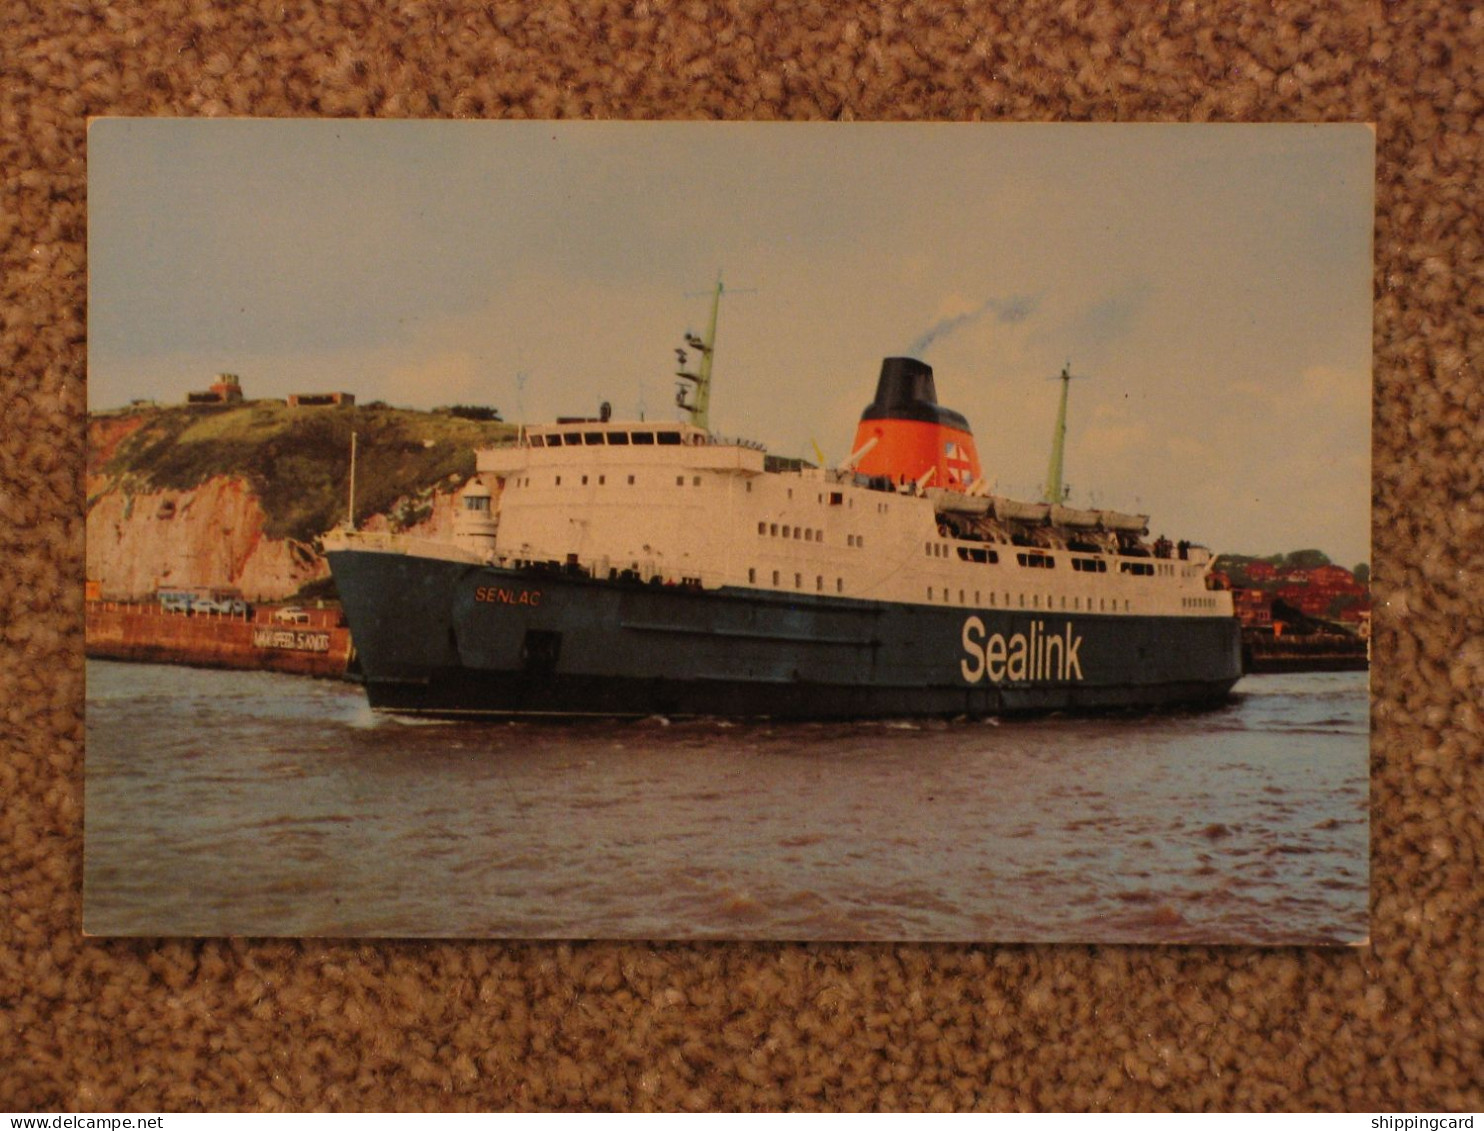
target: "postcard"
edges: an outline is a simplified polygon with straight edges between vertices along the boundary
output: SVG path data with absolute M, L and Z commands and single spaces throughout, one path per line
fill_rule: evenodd
M 1369 526 L 1374 132 L 1365 125 L 1035 125 L 99 119 L 90 126 L 84 930 L 94 935 L 716 939 L 1345 945 L 1368 938 Z

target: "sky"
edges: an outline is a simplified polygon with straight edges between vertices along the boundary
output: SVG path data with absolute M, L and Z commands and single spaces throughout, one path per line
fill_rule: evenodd
M 762 441 L 779 454 L 843 460 L 886 356 L 913 355 L 933 366 L 940 400 L 970 419 L 986 477 L 998 493 L 1038 499 L 1048 462 L 1062 367 L 1072 367 L 1064 474 L 1073 504 L 1152 514 L 1151 531 L 1251 555 L 1317 547 L 1347 567 L 1369 559 L 1374 132 L 1365 125 L 1134 125 L 511 122 L 102 119 L 89 130 L 89 408 L 99 411 L 140 399 L 176 404 L 223 372 L 238 373 L 248 398 L 336 390 L 407 407 L 490 404 L 513 422 L 592 414 L 607 400 L 618 418 L 675 419 L 675 352 L 687 330 L 704 331 L 716 279 L 724 278 L 711 399 L 712 431 Z

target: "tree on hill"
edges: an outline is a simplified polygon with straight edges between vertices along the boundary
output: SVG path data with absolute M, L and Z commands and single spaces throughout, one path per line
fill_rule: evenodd
M 1310 570 L 1332 564 L 1328 556 L 1318 549 L 1305 549 L 1291 552 L 1287 556 L 1282 564 L 1288 568 Z
M 1354 567 L 1352 572 L 1357 582 L 1364 585 L 1368 585 L 1370 581 L 1370 567 L 1368 563 L 1363 562 Z

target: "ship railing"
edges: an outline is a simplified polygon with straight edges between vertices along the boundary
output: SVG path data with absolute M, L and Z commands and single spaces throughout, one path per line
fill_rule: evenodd
M 730 437 L 713 434 L 707 434 L 706 443 L 711 446 L 732 446 L 766 453 L 766 445 L 760 442 L 740 437 Z
M 403 533 L 359 531 L 339 531 L 325 541 L 325 549 L 357 549 L 460 561 L 482 559 L 467 548 L 449 541 L 416 536 Z

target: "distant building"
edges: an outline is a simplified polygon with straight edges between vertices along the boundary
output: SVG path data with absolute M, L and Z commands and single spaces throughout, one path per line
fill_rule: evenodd
M 326 393 L 301 393 L 291 394 L 288 398 L 288 406 L 293 407 L 347 407 L 354 406 L 355 402 L 354 394 L 343 392 L 328 392 Z
M 238 375 L 227 373 L 218 374 L 217 381 L 206 390 L 187 393 L 187 404 L 222 404 L 241 403 L 244 399 Z
M 1257 589 L 1240 589 L 1233 592 L 1234 611 L 1245 628 L 1272 628 L 1272 595 Z
M 1246 564 L 1245 571 L 1250 581 L 1257 582 L 1266 582 L 1274 580 L 1277 570 L 1270 562 L 1255 560 Z

